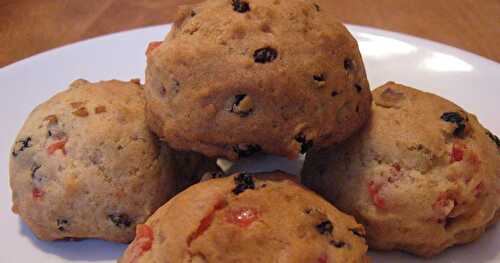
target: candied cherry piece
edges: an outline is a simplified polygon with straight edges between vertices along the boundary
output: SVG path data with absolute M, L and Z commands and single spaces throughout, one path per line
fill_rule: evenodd
M 372 199 L 372 200 L 376 207 L 384 209 L 386 206 L 384 198 L 380 196 L 379 192 L 380 188 L 380 185 L 376 185 L 373 181 L 368 184 L 368 191 Z
M 234 224 L 239 226 L 243 228 L 248 226 L 250 225 L 259 218 L 259 214 L 258 210 L 254 208 L 242 207 L 240 208 L 236 208 L 228 209 L 225 215 L 225 218 L 228 223 Z
M 190 246 L 192 242 L 200 236 L 209 228 L 213 221 L 215 216 L 215 213 L 220 210 L 221 210 L 227 206 L 227 202 L 224 200 L 220 200 L 222 201 L 217 202 L 213 208 L 200 222 L 200 223 L 195 231 L 188 236 L 187 242 L 188 246 Z
M 149 43 L 146 51 L 146 55 L 149 56 L 153 50 L 160 46 L 161 45 L 163 41 L 154 41 Z
M 328 256 L 325 254 L 321 255 L 317 260 L 317 263 L 328 263 Z
M 459 162 L 463 160 L 464 156 L 464 149 L 457 144 L 454 144 L 452 148 L 451 154 L 451 163 L 455 162 Z
M 40 199 L 44 196 L 44 192 L 38 188 L 36 188 L 36 187 L 32 189 L 32 195 L 34 199 Z
M 123 262 L 131 263 L 136 262 L 143 254 L 151 249 L 154 238 L 152 229 L 148 225 L 140 224 L 136 226 L 136 235 L 134 241 L 130 245 L 126 253 L 126 257 L 129 260 Z
M 63 154 L 66 154 L 65 147 L 64 149 L 66 142 L 67 144 L 67 139 L 64 139 L 53 143 L 47 147 L 47 153 L 50 155 L 52 155 L 55 151 L 60 150 L 62 150 Z

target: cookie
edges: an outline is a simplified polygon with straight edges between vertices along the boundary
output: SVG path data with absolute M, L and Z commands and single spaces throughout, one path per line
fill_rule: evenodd
M 148 49 L 145 91 L 147 103 L 147 121 L 153 131 L 174 148 L 200 152 L 208 156 L 224 157 L 232 160 L 262 152 L 295 158 L 313 148 L 323 148 L 343 140 L 364 123 L 370 110 L 371 94 L 357 43 L 344 26 L 313 1 L 301 0 L 276 1 L 262 0 L 213 0 L 191 7 L 183 7 L 165 41 L 151 43 Z
M 19 215 L 39 239 L 52 240 L 68 238 L 97 238 L 120 242 L 130 242 L 134 237 L 136 224 L 142 223 L 160 206 L 175 194 L 178 181 L 183 182 L 183 176 L 196 176 L 203 168 L 216 164 L 205 161 L 197 154 L 177 153 L 165 146 L 160 145 L 157 138 L 148 130 L 145 121 L 143 90 L 137 81 L 126 82 L 110 81 L 91 83 L 84 80 L 77 80 L 71 84 L 69 89 L 58 94 L 34 109 L 19 132 L 10 155 L 10 181 L 13 197 L 13 211 Z M 180 156 L 185 159 L 185 164 L 190 165 L 196 160 L 192 174 L 184 173 L 177 164 L 176 159 Z
M 176 196 L 163 206 L 144 224 L 137 227 L 137 235 L 118 262 L 124 263 L 169 262 L 244 262 L 248 263 L 257 262 L 261 263 L 270 262 L 316 262 L 320 263 L 331 262 L 367 262 L 363 225 L 356 223 L 352 217 L 342 213 L 318 196 L 294 182 L 295 178 L 282 172 L 272 172 L 257 174 L 238 173 L 228 177 L 209 180 L 193 186 Z
M 368 242 L 371 248 L 386 250 L 401 250 L 425 257 L 436 255 L 448 247 L 473 241 L 481 235 L 487 227 L 498 219 L 500 200 L 500 147 L 498 138 L 482 126 L 474 115 L 443 98 L 395 83 L 390 82 L 374 90 L 373 116 L 361 131 L 345 142 L 325 151 L 314 152 L 307 156 L 302 176 L 305 184 L 320 194 L 344 212 L 351 214 L 366 226 Z

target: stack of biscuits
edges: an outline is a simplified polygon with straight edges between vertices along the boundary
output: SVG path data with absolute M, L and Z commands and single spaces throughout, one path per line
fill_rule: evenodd
M 500 140 L 480 124 L 475 116 L 443 98 L 392 82 L 387 83 L 371 92 L 357 42 L 342 24 L 312 0 L 212 0 L 193 6 L 181 7 L 172 29 L 163 41 L 151 42 L 146 52 L 147 62 L 145 85 L 138 80 L 90 82 L 76 79 L 67 89 L 35 108 L 18 134 L 10 154 L 10 182 L 13 194 L 13 208 L 38 238 L 46 240 L 94 238 L 130 244 L 119 261 L 123 263 L 184 262 L 201 263 L 224 262 L 368 262 L 367 249 L 399 250 L 426 257 L 433 256 L 454 245 L 474 241 L 500 217 Z M 307 154 L 300 178 L 278 171 L 227 174 L 215 164 L 218 157 L 233 161 L 261 154 L 271 154 L 295 159 Z

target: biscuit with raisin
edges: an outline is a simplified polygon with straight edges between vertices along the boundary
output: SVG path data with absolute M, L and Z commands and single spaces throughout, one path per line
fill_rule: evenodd
M 294 177 L 281 172 L 255 174 L 239 173 L 228 177 L 209 180 L 189 188 L 172 199 L 162 207 L 144 224 L 138 226 L 136 238 L 129 246 L 120 260 L 119 263 L 190 262 L 204 263 L 219 262 L 272 263 L 276 262 L 291 263 L 315 262 L 319 263 L 334 262 L 367 262 L 363 226 L 355 222 L 352 217 L 342 213 L 318 196 L 294 182 Z
M 312 148 L 324 148 L 345 139 L 361 126 L 369 115 L 371 95 L 362 59 L 356 41 L 342 24 L 312 1 L 296 0 L 280 1 L 258 0 L 213 0 L 191 7 L 183 8 L 165 41 L 152 43 L 148 49 L 146 79 L 147 121 L 153 131 L 174 148 L 200 152 L 208 156 L 235 159 L 248 156 L 256 152 L 262 152 L 294 158 Z
M 366 127 L 347 141 L 325 151 L 312 153 L 307 156 L 302 174 L 303 182 L 330 201 L 342 211 L 353 215 L 366 226 L 368 242 L 371 248 L 387 250 L 402 250 L 423 256 L 433 256 L 451 246 L 470 242 L 478 238 L 486 229 L 498 219 L 500 203 L 500 148 L 498 138 L 484 128 L 473 114 L 467 112 L 452 102 L 432 94 L 390 82 L 374 90 L 373 114 Z
M 199 177 L 202 169 L 212 169 L 216 165 L 198 154 L 178 153 L 159 143 L 158 139 L 149 131 L 145 122 L 143 88 L 136 82 L 107 81 L 91 83 L 81 79 L 72 83 L 69 89 L 60 93 L 38 106 L 29 116 L 19 133 L 10 155 L 10 182 L 13 198 L 13 211 L 18 214 L 38 238 L 48 240 L 71 238 L 97 238 L 120 242 L 130 242 L 134 237 L 136 224 L 143 223 L 159 207 L 175 194 L 179 185 L 186 186 L 184 177 Z M 184 159 L 182 163 L 194 169 L 186 172 L 179 167 L 179 155 Z

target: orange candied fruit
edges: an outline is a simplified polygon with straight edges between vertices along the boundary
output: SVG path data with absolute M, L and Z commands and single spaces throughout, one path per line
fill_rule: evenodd
M 151 52 L 162 44 L 163 41 L 154 41 L 149 43 L 146 51 L 146 55 L 150 55 Z

